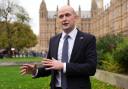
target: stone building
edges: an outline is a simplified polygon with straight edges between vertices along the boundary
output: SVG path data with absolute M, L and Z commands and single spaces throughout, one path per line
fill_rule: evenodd
M 92 0 L 91 7 L 91 11 L 81 11 L 81 7 L 79 6 L 77 11 L 75 12 L 78 14 L 79 18 L 77 22 L 77 26 L 81 31 L 86 32 L 92 34 L 93 34 L 97 37 L 100 37 L 110 33 L 114 34 L 121 33 L 128 34 L 128 0 L 111 0 L 110 4 L 108 5 L 104 8 L 103 5 L 103 0 Z M 39 40 L 40 50 L 45 50 L 45 52 L 48 48 L 49 41 L 50 37 L 51 37 L 61 32 L 61 30 L 58 22 L 57 15 L 58 7 L 57 5 L 56 11 L 48 11 L 47 8 L 46 4 L 44 0 L 42 0 L 42 2 L 40 6 L 39 15 L 39 27 L 40 25 Z M 69 5 L 70 5 L 70 1 L 68 0 L 67 3 Z
M 122 33 L 128 35 L 128 0 L 111 0 L 110 5 L 107 5 L 104 10 L 98 11 L 99 10 L 92 11 L 91 29 L 90 33 L 94 34 L 96 37 L 100 37 L 105 35 L 108 34 L 113 34 Z

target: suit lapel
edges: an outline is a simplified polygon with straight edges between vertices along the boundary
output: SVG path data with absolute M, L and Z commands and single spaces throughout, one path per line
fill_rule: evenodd
M 78 52 L 81 45 L 80 45 L 84 38 L 82 34 L 81 36 L 81 33 L 78 29 L 78 31 L 74 44 L 72 51 L 72 52 L 71 56 L 70 61 L 73 61 L 74 58 L 77 52 Z M 62 35 L 62 34 L 63 33 L 59 34 L 56 38 L 54 42 L 54 47 L 55 59 L 58 59 L 57 54 L 58 56 L 58 52 L 59 42 Z
M 79 52 L 79 48 L 80 50 L 81 43 L 84 38 L 81 34 L 81 33 L 78 29 L 78 31 L 74 44 L 72 51 L 72 52 L 71 56 L 70 61 L 73 61 L 74 57 L 75 57 L 77 52 Z
M 55 42 L 54 46 L 55 58 L 56 59 L 58 59 L 57 54 L 58 56 L 58 48 L 60 39 L 62 34 L 59 34 L 55 40 L 54 44 Z

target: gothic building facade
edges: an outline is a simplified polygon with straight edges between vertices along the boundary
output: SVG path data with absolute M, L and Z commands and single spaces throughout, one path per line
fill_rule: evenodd
M 82 11 L 80 6 L 79 6 L 77 11 L 75 12 L 78 14 L 79 18 L 77 21 L 77 26 L 81 31 L 86 32 L 92 34 L 94 34 L 97 38 L 105 35 L 110 33 L 114 34 L 121 33 L 127 34 L 128 32 L 128 0 L 111 0 L 110 5 L 105 8 L 103 6 L 103 0 L 92 0 L 91 5 L 91 11 Z M 56 11 L 48 11 L 47 8 L 46 4 L 44 0 L 42 0 L 42 2 L 40 6 L 39 15 L 39 27 L 40 25 L 39 40 L 40 50 L 47 50 L 48 48 L 49 41 L 51 37 L 61 32 L 61 30 L 58 22 L 57 15 L 58 8 L 57 6 Z M 70 1 L 68 0 L 67 4 L 70 5 Z

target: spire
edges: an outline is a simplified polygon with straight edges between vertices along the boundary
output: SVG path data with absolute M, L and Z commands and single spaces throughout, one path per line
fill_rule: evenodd
M 40 7 L 40 17 L 43 18 L 47 18 L 47 9 L 46 4 L 44 0 L 42 0 Z
M 56 10 L 57 12 L 58 10 L 58 4 Z
M 56 15 L 58 15 L 58 6 L 57 4 L 56 11 Z
M 79 10 L 78 8 L 79 14 L 80 18 L 81 16 L 81 8 L 79 4 Z
M 103 0 L 97 0 L 97 5 L 98 9 L 103 9 Z
M 43 8 L 47 9 L 46 6 L 46 4 L 44 0 L 42 0 L 40 7 L 41 10 Z
M 97 5 L 96 0 L 92 0 L 91 5 L 91 16 L 94 17 L 96 15 L 97 11 Z
M 93 16 L 100 13 L 104 10 L 103 5 L 103 0 L 92 0 L 91 8 L 92 16 Z
M 79 4 L 79 11 L 81 11 L 81 6 Z
M 67 5 L 71 6 L 70 5 L 70 0 L 68 0 Z
M 97 5 L 96 0 L 92 0 L 91 5 L 91 10 L 94 11 L 97 9 Z

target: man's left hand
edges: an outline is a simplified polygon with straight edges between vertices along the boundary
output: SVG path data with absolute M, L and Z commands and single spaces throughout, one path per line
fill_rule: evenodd
M 51 69 L 55 70 L 59 70 L 63 69 L 64 63 L 62 63 L 62 62 L 57 60 L 53 58 L 51 59 L 53 60 L 48 59 L 44 59 L 42 62 L 43 66 L 47 68 L 44 69 L 49 70 L 53 70 Z

